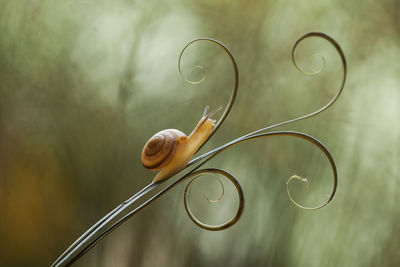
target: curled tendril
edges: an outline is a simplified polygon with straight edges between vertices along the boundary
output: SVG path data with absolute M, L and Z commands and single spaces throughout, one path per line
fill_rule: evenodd
M 202 72 L 202 78 L 200 80 L 196 81 L 192 81 L 187 78 L 182 72 L 179 64 L 179 72 L 182 78 L 187 82 L 194 85 L 200 84 L 205 80 L 206 76 L 206 72 L 204 68 L 202 66 L 198 65 L 194 66 L 194 68 L 199 68 Z
M 194 177 L 187 185 L 184 192 L 184 203 L 185 209 L 189 217 L 195 224 L 204 229 L 212 231 L 216 231 L 225 229 L 235 224 L 239 219 L 243 211 L 244 205 L 244 196 L 243 191 L 238 181 L 232 175 L 225 171 L 220 169 L 203 169 L 192 173 L 186 178 Z M 237 191 L 239 198 L 239 204 L 235 215 L 228 221 L 222 224 L 218 225 L 209 225 L 204 223 L 197 219 L 193 213 L 190 209 L 187 198 L 190 187 L 195 180 L 205 175 L 212 173 L 216 173 L 222 175 L 231 181 L 235 187 Z M 222 193 L 217 200 L 211 200 L 211 202 L 216 202 L 220 201 L 223 197 L 223 190 Z M 216 178 L 219 182 L 223 189 L 224 188 L 222 182 L 217 178 Z M 208 202 L 210 200 L 207 198 Z
M 301 182 L 305 183 L 307 186 L 306 192 L 307 191 L 309 190 L 309 186 L 308 179 L 304 177 L 297 175 L 292 175 L 288 180 L 286 184 L 287 184 L 287 192 L 290 198 L 290 196 L 291 196 L 289 192 L 289 188 L 288 186 L 290 182 L 294 179 L 296 179 Z M 293 200 L 292 197 L 291 199 Z
M 327 205 L 332 200 L 337 188 L 337 169 L 334 161 L 332 156 L 329 151 L 324 144 L 317 139 L 309 135 L 300 132 L 290 131 L 276 131 L 274 132 L 269 132 L 260 134 L 256 134 L 249 136 L 244 136 L 226 144 L 213 150 L 209 152 L 210 154 L 195 170 L 197 169 L 216 156 L 220 153 L 230 148 L 235 145 L 255 139 L 271 137 L 287 136 L 299 138 L 309 142 L 314 145 L 322 151 L 328 160 L 330 164 L 333 176 L 333 187 L 329 199 L 325 202 L 317 206 L 313 207 L 306 207 L 299 204 L 294 199 L 290 194 L 289 188 L 287 187 L 287 191 L 289 195 L 289 197 L 293 204 L 300 208 L 307 210 L 314 210 L 319 209 Z M 300 179 L 300 176 L 295 175 L 290 178 L 287 182 L 287 186 L 291 180 L 295 179 Z
M 306 75 L 312 76 L 313 75 L 320 74 L 323 70 L 326 64 L 326 61 L 324 56 L 320 54 L 314 54 L 310 56 L 308 60 L 310 69 L 312 70 L 312 72 L 308 72 L 302 69 L 298 64 L 295 58 L 295 52 L 297 47 L 300 42 L 299 42 L 295 44 L 292 50 L 292 61 L 296 68 L 298 70 L 302 73 Z M 316 58 L 316 57 L 320 58 L 322 62 L 322 64 L 320 68 L 318 69 L 314 69 L 313 64 L 314 58 Z M 301 38 L 298 40 L 302 41 Z
M 190 161 L 182 171 L 187 169 L 198 163 L 195 167 L 172 183 L 157 191 L 163 182 L 153 182 L 121 204 L 101 219 L 82 235 L 54 262 L 52 266 L 65 266 L 73 263 L 104 238 L 123 223 L 138 212 L 187 179 L 208 173 L 218 173 L 229 179 L 235 186 L 239 196 L 239 207 L 234 217 L 227 222 L 221 225 L 208 225 L 199 221 L 191 212 L 186 199 L 188 187 L 195 181 L 191 180 L 185 190 L 184 199 L 185 207 L 190 218 L 194 223 L 203 228 L 209 230 L 220 230 L 225 229 L 237 222 L 243 212 L 244 204 L 244 198 L 242 188 L 236 179 L 230 174 L 220 169 L 198 169 L 213 158 L 234 145 L 255 139 L 280 136 L 289 136 L 299 138 L 307 141 L 318 147 L 324 153 L 330 164 L 333 175 L 333 186 L 332 191 L 327 201 L 315 207 L 305 207 L 297 203 L 291 195 L 289 189 L 289 185 L 292 180 L 306 181 L 301 176 L 295 175 L 289 178 L 287 182 L 287 192 L 291 201 L 298 207 L 308 210 L 312 210 L 321 208 L 327 205 L 333 198 L 336 192 L 337 184 L 337 170 L 333 158 L 326 147 L 317 139 L 309 135 L 300 132 L 288 131 L 282 131 L 268 132 L 274 128 L 315 116 L 330 107 L 338 98 L 343 90 L 346 79 L 347 71 L 347 66 L 344 54 L 338 43 L 332 38 L 324 33 L 316 32 L 310 32 L 300 37 L 295 43 L 292 49 L 292 60 L 296 68 L 306 75 L 312 75 L 320 73 L 325 65 L 325 59 L 321 56 L 323 64 L 320 70 L 316 70 L 311 66 L 312 72 L 305 72 L 298 65 L 295 59 L 295 52 L 297 47 L 303 40 L 313 37 L 321 38 L 333 45 L 341 59 L 343 70 L 342 81 L 336 94 L 327 104 L 315 111 L 305 115 L 269 126 L 249 133 L 229 142 Z M 235 60 L 229 50 L 222 44 L 216 40 L 205 38 L 201 38 L 193 41 L 186 45 L 179 56 L 178 69 L 183 79 L 193 84 L 199 84 L 205 77 L 205 70 L 201 67 L 203 71 L 203 79 L 194 82 L 189 80 L 183 75 L 180 65 L 182 55 L 188 46 L 195 42 L 203 40 L 211 42 L 220 46 L 227 53 L 231 60 L 234 72 L 234 82 L 231 96 L 227 106 L 209 138 L 213 135 L 225 119 L 230 111 L 236 97 L 238 85 L 238 70 Z M 135 203 L 136 205 L 132 210 L 132 207 Z M 155 194 L 150 195 L 151 191 Z
M 309 65 L 312 72 L 308 72 L 304 71 L 303 70 L 298 68 L 303 74 L 308 75 L 314 75 L 322 73 L 325 67 L 326 61 L 324 56 L 319 54 L 314 54 L 309 57 Z M 314 59 L 316 57 L 320 58 L 322 62 L 322 63 L 319 69 L 315 69 L 313 65 Z
M 206 75 L 205 74 L 205 69 L 201 66 L 194 66 L 200 68 L 203 72 L 202 78 L 198 81 L 192 81 L 187 78 L 183 73 L 181 69 L 181 60 L 184 53 L 188 47 L 197 42 L 202 41 L 207 41 L 217 45 L 228 55 L 231 61 L 233 69 L 234 79 L 231 96 L 227 105 L 223 113 L 220 118 L 216 123 L 211 134 L 208 138 L 209 140 L 212 136 L 218 129 L 224 121 L 228 115 L 234 103 L 237 94 L 239 78 L 238 69 L 236 62 L 232 54 L 228 48 L 224 45 L 218 41 L 213 39 L 207 38 L 200 38 L 192 41 L 187 44 L 182 50 L 179 56 L 178 63 L 178 70 L 181 77 L 187 82 L 194 85 L 202 83 L 205 79 Z
M 295 179 L 306 184 L 307 186 L 307 192 L 308 190 L 308 186 L 309 186 L 307 178 L 302 177 L 298 175 L 292 175 L 288 180 L 286 184 L 286 187 L 287 193 L 292 203 L 293 203 L 297 206 L 304 209 L 309 209 L 300 205 L 295 201 L 290 193 L 289 186 L 290 182 Z
M 216 203 L 222 200 L 224 196 L 225 192 L 224 186 L 220 179 L 219 179 L 215 176 L 213 176 L 218 182 L 220 184 L 221 188 L 221 192 L 220 196 L 216 199 L 209 199 L 205 193 L 204 192 L 202 193 L 204 198 L 210 203 Z M 190 184 L 196 179 L 202 176 L 203 175 L 198 175 L 188 184 L 186 188 L 188 189 L 189 184 Z
M 185 81 L 188 83 L 195 85 L 200 84 L 204 81 L 206 77 L 206 73 L 204 68 L 202 66 L 198 65 L 194 66 L 194 68 L 199 68 L 202 72 L 202 77 L 201 79 L 197 81 L 193 81 L 187 78 L 183 73 L 181 67 L 181 60 L 184 53 L 189 46 L 196 42 L 200 40 L 209 40 L 205 38 L 200 38 L 202 39 L 197 39 L 190 42 L 183 48 L 179 56 L 178 63 L 178 70 L 180 75 L 183 79 Z

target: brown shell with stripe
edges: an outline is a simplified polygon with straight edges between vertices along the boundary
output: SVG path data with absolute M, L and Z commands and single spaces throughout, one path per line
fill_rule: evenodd
M 143 149 L 141 154 L 141 158 L 143 166 L 148 169 L 153 170 L 158 170 L 165 166 L 169 161 L 178 143 L 179 138 L 186 135 L 182 132 L 178 130 L 174 129 L 169 129 L 158 132 L 154 135 L 148 140 Z

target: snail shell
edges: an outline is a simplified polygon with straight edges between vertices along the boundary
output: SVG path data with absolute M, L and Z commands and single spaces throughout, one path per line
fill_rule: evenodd
M 167 129 L 159 132 L 154 135 L 148 140 L 143 149 L 141 157 L 143 166 L 148 169 L 153 170 L 158 170 L 165 166 L 170 160 L 178 143 L 178 139 L 182 137 L 187 137 L 184 133 L 178 130 L 174 129 Z

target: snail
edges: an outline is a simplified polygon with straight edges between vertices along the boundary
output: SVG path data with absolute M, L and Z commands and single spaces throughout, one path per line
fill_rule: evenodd
M 154 177 L 153 182 L 161 182 L 171 177 L 184 168 L 192 157 L 207 140 L 211 134 L 217 120 L 210 119 L 212 115 L 221 110 L 221 106 L 207 114 L 209 106 L 206 106 L 203 115 L 190 135 L 186 136 L 183 132 L 175 129 L 166 129 L 159 132 L 152 136 L 146 143 L 141 153 L 141 158 L 143 166 L 148 169 L 154 171 L 162 170 Z

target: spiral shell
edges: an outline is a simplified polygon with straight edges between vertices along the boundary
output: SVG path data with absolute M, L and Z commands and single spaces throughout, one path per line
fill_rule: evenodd
M 156 170 L 160 169 L 168 163 L 172 156 L 175 150 L 181 136 L 187 136 L 182 132 L 175 129 L 168 129 L 159 132 L 152 136 L 146 143 L 142 151 L 141 157 L 143 166 L 148 169 L 152 170 Z

